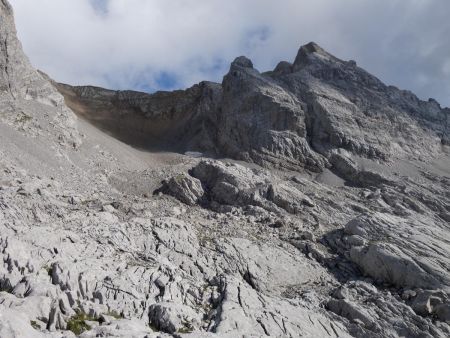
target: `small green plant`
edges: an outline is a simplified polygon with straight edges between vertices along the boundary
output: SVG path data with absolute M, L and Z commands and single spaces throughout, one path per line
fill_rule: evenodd
M 175 177 L 175 181 L 178 183 L 181 183 L 183 180 L 185 176 L 186 175 L 180 174 Z
M 178 330 L 177 332 L 180 333 L 191 333 L 195 330 L 194 329 L 191 323 L 187 321 L 182 321 L 183 327 Z
M 31 326 L 35 329 L 38 330 L 42 329 L 41 328 L 40 326 L 36 321 L 32 320 L 33 321 L 30 321 Z
M 51 276 L 52 276 L 53 267 L 51 266 L 45 265 L 43 268 L 46 270 L 48 275 Z
M 88 321 L 98 321 L 98 319 L 90 316 L 82 312 L 79 312 L 68 320 L 67 325 L 67 330 L 72 331 L 75 335 L 79 335 L 85 331 L 89 330 L 92 328 L 85 322 Z
M 16 118 L 16 122 L 19 123 L 26 123 L 28 121 L 32 120 L 32 117 L 23 113 L 21 113 L 21 115 Z

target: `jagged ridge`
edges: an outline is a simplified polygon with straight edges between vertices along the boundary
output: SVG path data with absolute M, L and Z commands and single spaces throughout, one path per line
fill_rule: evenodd
M 125 91 L 114 92 L 92 87 L 72 87 L 65 85 L 58 86 L 73 110 L 123 139 L 138 132 L 146 145 L 161 146 L 179 151 L 202 151 L 219 157 L 223 156 L 255 162 L 264 166 L 278 166 L 293 169 L 303 167 L 319 172 L 329 165 L 328 160 L 335 150 L 342 148 L 360 156 L 385 160 L 403 158 L 428 158 L 438 156 L 442 145 L 449 144 L 449 108 L 442 109 L 435 100 L 422 101 L 410 92 L 384 85 L 380 80 L 358 67 L 354 61 L 343 61 L 331 55 L 314 42 L 301 47 L 293 64 L 282 62 L 271 72 L 261 73 L 254 69 L 251 61 L 244 57 L 237 58 L 232 64 L 229 72 L 224 78 L 222 84 L 204 82 L 185 91 L 165 92 L 150 94 Z

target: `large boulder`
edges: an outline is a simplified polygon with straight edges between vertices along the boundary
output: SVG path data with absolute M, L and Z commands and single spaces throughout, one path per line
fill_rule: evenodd
M 162 187 L 158 190 L 173 196 L 185 204 L 192 205 L 200 203 L 207 206 L 220 205 L 243 207 L 252 206 L 262 208 L 268 211 L 277 213 L 286 212 L 292 214 L 298 214 L 305 208 L 310 208 L 315 206 L 314 202 L 306 195 L 298 189 L 280 181 L 267 171 L 259 169 L 251 169 L 242 165 L 210 160 L 204 160 L 189 171 L 191 176 L 184 174 L 173 177 L 163 183 Z
M 157 191 L 160 191 L 176 198 L 182 202 L 188 205 L 195 205 L 200 202 L 204 194 L 204 191 L 202 187 L 201 181 L 189 175 L 182 173 L 167 180 L 163 182 L 163 187 Z
M 149 321 L 152 326 L 164 332 L 172 334 L 177 332 L 184 333 L 191 332 L 198 328 L 201 319 L 197 313 L 190 307 L 174 303 L 159 303 L 149 306 Z
M 267 188 L 271 181 L 271 176 L 266 172 L 261 170 L 251 169 L 238 164 L 224 163 L 217 161 L 202 161 L 191 170 L 191 175 L 200 180 L 208 193 L 209 199 L 221 204 L 234 205 L 238 205 L 261 204 L 264 199 L 267 192 Z

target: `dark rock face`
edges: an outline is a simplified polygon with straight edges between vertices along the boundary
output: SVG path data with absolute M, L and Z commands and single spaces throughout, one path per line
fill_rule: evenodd
M 96 126 L 123 141 L 138 147 L 149 149 L 169 149 L 183 152 L 191 149 L 210 150 L 212 142 L 203 130 L 210 129 L 204 126 L 209 122 L 204 118 L 206 112 L 215 111 L 215 107 L 221 95 L 220 85 L 207 82 L 203 82 L 184 91 L 160 92 L 152 95 L 133 91 L 113 91 L 91 86 L 83 87 L 73 87 L 61 84 L 55 84 L 57 88 L 64 96 L 67 105 L 80 116 L 88 120 Z

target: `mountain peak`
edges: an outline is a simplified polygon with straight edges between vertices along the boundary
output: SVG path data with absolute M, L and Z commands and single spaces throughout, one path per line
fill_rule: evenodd
M 239 56 L 232 62 L 232 66 L 237 66 L 245 68 L 253 68 L 253 64 L 251 60 L 248 58 L 244 56 Z
M 309 43 L 304 45 L 300 47 L 300 51 L 301 50 L 308 54 L 313 53 L 317 53 L 328 54 L 325 50 L 316 43 L 314 42 L 309 42 Z
M 331 60 L 336 60 L 336 58 L 316 43 L 315 42 L 311 42 L 302 46 L 301 46 L 294 62 L 294 69 L 302 68 L 306 64 L 307 64 L 312 57 L 318 56 L 322 59 Z

